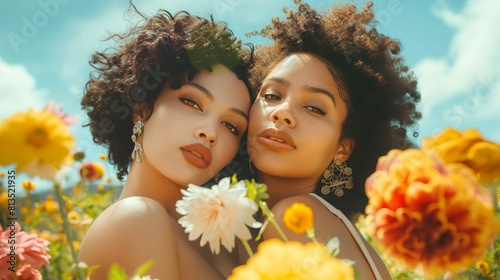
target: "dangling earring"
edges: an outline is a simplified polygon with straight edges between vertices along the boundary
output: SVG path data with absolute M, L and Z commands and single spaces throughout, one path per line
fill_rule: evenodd
M 344 193 L 344 188 L 349 189 L 353 187 L 352 169 L 345 164 L 347 163 L 336 160 L 330 164 L 330 166 L 324 171 L 323 178 L 321 181 L 325 185 L 321 188 L 321 192 L 326 195 L 333 191 L 337 197 L 341 197 Z
M 142 128 L 144 127 L 144 123 L 140 120 L 138 120 L 135 124 L 133 128 L 133 133 L 131 137 L 132 140 L 134 144 L 134 147 L 131 155 L 132 159 L 136 159 L 139 162 L 141 162 L 141 158 L 140 153 L 143 149 L 141 144 L 137 141 L 137 139 L 142 133 Z
M 252 174 L 256 174 L 257 173 L 253 170 L 252 165 L 251 159 L 248 160 L 249 164 L 249 168 Z
M 214 180 L 216 184 L 218 184 L 220 180 L 220 176 L 221 177 L 220 173 L 218 173 L 214 176 Z

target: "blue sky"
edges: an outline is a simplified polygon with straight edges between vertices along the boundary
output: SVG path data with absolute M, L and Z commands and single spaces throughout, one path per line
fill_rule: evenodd
M 423 100 L 420 106 L 424 116 L 419 125 L 420 137 L 432 135 L 446 126 L 451 126 L 461 129 L 475 126 L 490 140 L 500 142 L 500 131 L 497 124 L 500 119 L 500 53 L 497 49 L 500 44 L 500 18 L 497 14 L 500 9 L 500 0 L 444 0 L 428 1 L 406 0 L 374 0 L 374 5 L 379 31 L 401 40 L 405 61 L 415 72 Z M 41 109 L 51 100 L 63 106 L 68 113 L 79 116 L 79 122 L 70 128 L 77 138 L 77 147 L 95 157 L 104 150 L 92 142 L 88 130 L 81 127 L 86 118 L 79 105 L 84 85 L 90 71 L 88 61 L 92 52 L 103 49 L 110 44 L 101 40 L 110 32 L 123 31 L 130 24 L 125 13 L 128 0 L 97 1 L 59 0 L 40 0 L 36 1 L 3 1 L 0 5 L 0 120 L 17 111 L 24 111 L 30 108 Z M 152 13 L 161 7 L 172 12 L 184 9 L 196 15 L 207 16 L 213 14 L 215 20 L 226 22 L 238 37 L 253 43 L 262 43 L 260 38 L 245 38 L 245 32 L 258 30 L 276 16 L 282 16 L 282 7 L 294 5 L 292 0 L 137 0 L 136 4 L 143 12 Z M 305 2 L 320 9 L 330 6 L 335 1 L 316 0 Z M 362 6 L 365 1 L 351 0 L 346 2 Z

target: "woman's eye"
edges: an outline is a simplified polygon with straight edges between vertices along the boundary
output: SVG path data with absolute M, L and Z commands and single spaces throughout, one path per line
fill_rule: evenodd
M 320 115 L 327 115 L 325 114 L 327 113 L 322 110 L 316 107 L 312 106 L 305 106 L 304 108 L 310 111 L 315 114 Z
M 263 97 L 265 100 L 272 101 L 279 101 L 281 99 L 278 95 L 269 93 L 267 93 L 263 95 Z
M 200 111 L 202 111 L 200 107 L 196 102 L 191 99 L 187 98 L 179 98 L 180 101 L 188 106 L 189 106 Z
M 277 91 L 273 89 L 268 89 L 262 94 L 262 98 L 267 101 L 280 101 L 281 99 L 281 97 Z
M 239 135 L 239 130 L 232 124 L 228 122 L 222 122 L 222 126 L 223 124 L 229 131 L 235 135 Z

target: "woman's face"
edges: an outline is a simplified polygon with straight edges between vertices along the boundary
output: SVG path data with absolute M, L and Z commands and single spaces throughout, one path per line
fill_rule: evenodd
M 152 115 L 145 123 L 142 141 L 144 154 L 142 164 L 149 164 L 150 167 L 177 184 L 185 186 L 189 183 L 201 184 L 207 181 L 232 160 L 238 150 L 240 141 L 248 126 L 248 113 L 250 105 L 250 97 L 247 87 L 235 74 L 222 65 L 215 65 L 213 72 L 202 71 L 191 80 L 178 89 L 171 89 L 168 85 L 163 89 L 155 103 Z
M 288 57 L 274 67 L 264 80 L 256 100 L 250 111 L 250 119 L 248 135 L 248 149 L 253 163 L 264 174 L 280 177 L 307 179 L 317 181 L 333 159 L 344 160 L 349 156 L 351 147 L 347 144 L 339 145 L 342 125 L 347 115 L 346 103 L 339 96 L 339 87 L 324 62 L 311 55 L 302 53 L 292 55 Z

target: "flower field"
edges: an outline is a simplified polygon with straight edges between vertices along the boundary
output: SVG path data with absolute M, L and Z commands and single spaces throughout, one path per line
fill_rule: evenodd
M 500 279 L 500 145 L 483 139 L 480 133 L 473 129 L 461 131 L 449 128 L 434 136 L 424 139 L 420 149 L 394 150 L 379 159 L 377 169 L 366 182 L 366 189 L 369 200 L 365 216 L 356 225 L 382 256 L 394 279 Z M 117 199 L 122 185 L 104 167 L 107 157 L 89 158 L 81 151 L 74 151 L 75 141 L 68 129 L 73 120 L 52 105 L 43 110 L 18 113 L 0 122 L 0 279 L 89 279 L 93 268 L 77 261 L 79 242 L 96 217 Z M 253 182 L 229 184 L 229 178 L 210 190 L 192 185 L 182 193 L 189 198 L 178 202 L 177 208 L 184 217 L 179 221 L 183 227 L 191 228 L 190 239 L 201 238 L 204 244 L 208 243 L 216 254 L 221 244 L 229 250 L 237 240 L 251 238 L 247 227 L 260 227 L 261 223 L 252 216 L 260 209 L 266 215 L 270 214 L 260 201 L 268 197 L 264 188 Z M 247 265 L 235 269 L 232 279 L 249 279 L 263 268 L 271 280 L 284 274 L 279 267 L 266 265 L 281 256 L 297 256 L 288 258 L 289 266 L 295 266 L 309 254 L 322 255 L 315 270 L 307 273 L 308 279 L 323 279 L 318 271 L 345 268 L 345 275 L 352 276 L 348 266 L 331 257 L 329 247 L 313 242 L 305 245 L 276 240 L 262 243 Z M 249 214 L 231 224 L 205 225 L 200 228 L 192 226 L 201 224 L 203 217 L 222 210 L 213 206 L 220 198 Z M 284 221 L 288 228 L 298 233 L 307 233 L 314 225 L 311 210 L 298 204 L 285 213 Z M 53 187 L 46 193 L 37 191 L 36 177 L 43 179 Z M 110 273 L 110 279 L 131 279 L 115 266 Z M 194 206 L 196 199 L 215 202 L 200 210 Z M 149 264 L 145 264 L 138 272 L 135 279 L 149 279 L 145 276 Z M 220 240 L 213 240 L 212 236 L 222 236 Z M 21 188 L 26 195 L 19 195 Z

